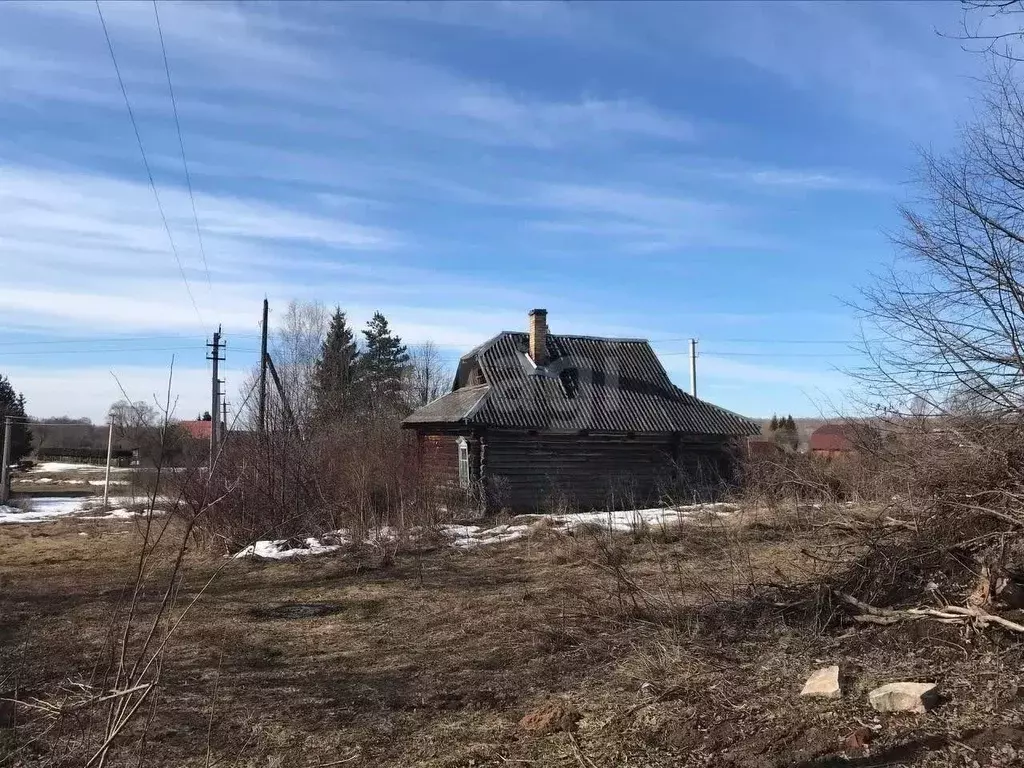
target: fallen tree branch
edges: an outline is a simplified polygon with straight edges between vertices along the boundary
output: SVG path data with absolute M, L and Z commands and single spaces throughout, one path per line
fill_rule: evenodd
M 853 617 L 855 621 L 885 625 L 905 621 L 929 619 L 945 623 L 969 624 L 982 628 L 995 624 L 1013 632 L 1024 634 L 1024 625 L 987 612 L 977 607 L 964 607 L 948 605 L 937 608 L 890 609 L 873 606 L 845 593 L 834 592 L 841 601 L 855 608 L 861 612 Z

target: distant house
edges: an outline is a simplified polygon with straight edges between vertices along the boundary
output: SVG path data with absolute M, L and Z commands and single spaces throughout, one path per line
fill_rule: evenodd
M 761 432 L 754 422 L 699 399 L 674 386 L 649 343 L 645 340 L 550 334 L 545 309 L 529 312 L 529 332 L 503 331 L 461 357 L 451 392 L 418 409 L 402 423 L 416 434 L 416 454 L 421 470 L 452 486 L 478 490 L 484 508 L 536 509 L 561 500 L 580 507 L 653 501 L 665 487 L 712 485 L 730 474 L 731 449 L 735 440 Z
M 825 424 L 814 430 L 809 439 L 809 449 L 812 454 L 828 458 L 852 454 L 856 450 L 852 438 L 853 433 L 850 426 L 842 424 Z
M 192 439 L 197 440 L 210 441 L 212 432 L 213 420 L 198 420 L 180 421 L 178 424 L 186 433 Z

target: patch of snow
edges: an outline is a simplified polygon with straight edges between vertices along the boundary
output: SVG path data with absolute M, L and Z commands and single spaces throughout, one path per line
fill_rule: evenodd
M 108 503 L 113 509 L 106 513 L 102 513 L 102 499 L 94 496 L 76 498 L 58 497 L 31 497 L 29 510 L 25 511 L 12 507 L 0 506 L 0 524 L 9 523 L 36 523 L 50 521 L 60 517 L 79 515 L 84 519 L 126 519 L 147 513 L 149 507 L 139 512 L 130 511 L 126 508 L 138 502 L 148 503 L 148 499 L 137 499 L 133 497 L 109 497 Z M 166 510 L 156 509 L 153 514 L 166 514 Z M 83 515 L 84 511 L 101 514 Z M 158 500 L 167 502 L 166 497 Z
M 269 559 L 287 559 L 299 556 L 317 555 L 335 551 L 340 549 L 341 544 L 323 544 L 317 537 L 309 537 L 297 545 L 295 541 L 287 539 L 258 541 L 246 547 L 234 555 L 233 558 L 257 557 Z
M 709 514 L 718 517 L 725 517 L 731 514 L 735 507 L 724 503 L 712 503 L 687 506 L 564 514 L 543 514 L 521 515 L 513 518 L 513 524 L 490 527 L 470 525 L 441 525 L 441 531 L 451 539 L 452 546 L 463 549 L 512 541 L 528 535 L 532 525 L 542 520 L 548 521 L 554 530 L 572 531 L 584 527 L 594 527 L 614 532 L 629 532 L 674 527 L 692 521 L 700 514 Z
M 129 485 L 131 481 L 125 480 L 110 480 L 110 486 L 119 485 Z M 88 484 L 92 486 L 97 486 L 101 487 L 105 485 L 105 480 L 88 480 Z M 77 481 L 80 482 L 87 482 L 85 481 Z
M 42 462 L 30 468 L 29 473 L 57 472 L 70 472 L 74 471 L 87 472 L 105 472 L 106 466 L 104 465 L 58 462 Z M 115 467 L 111 466 L 111 472 L 121 472 L 130 471 L 130 468 L 124 467 Z
M 34 497 L 31 503 L 31 509 L 26 511 L 7 506 L 0 506 L 0 524 L 9 523 L 30 523 L 41 522 L 76 513 L 82 509 L 81 505 L 82 499 L 72 499 L 56 497 Z
M 732 515 L 736 507 L 725 503 L 713 503 L 671 508 L 665 507 L 645 509 L 569 514 L 533 514 L 516 516 L 511 523 L 493 526 L 448 524 L 439 526 L 439 530 L 454 548 L 467 550 L 482 546 L 506 543 L 527 537 L 539 521 L 546 520 L 553 530 L 572 531 L 586 526 L 616 532 L 630 532 L 673 527 L 692 522 L 702 514 L 722 518 Z M 232 556 L 236 558 L 255 557 L 279 559 L 322 554 L 335 551 L 352 540 L 350 532 L 343 529 L 317 537 L 308 537 L 301 542 L 291 539 L 257 541 Z M 362 541 L 370 545 L 397 541 L 400 533 L 392 527 L 384 526 L 373 530 Z M 414 539 L 423 535 L 424 530 L 417 527 L 409 530 L 406 535 Z
M 505 524 L 489 528 L 470 525 L 449 525 L 441 526 L 441 531 L 450 538 L 452 546 L 462 549 L 470 549 L 480 546 L 510 542 L 526 536 L 530 530 L 530 525 L 509 525 Z
M 548 520 L 554 528 L 570 531 L 583 527 L 594 527 L 614 532 L 633 532 L 644 529 L 673 527 L 692 521 L 700 515 L 709 515 L 717 517 L 729 517 L 735 509 L 733 505 L 719 502 L 686 506 L 563 514 L 532 514 L 520 515 L 513 519 L 514 523 L 535 523 L 541 520 Z
M 148 509 L 144 510 L 134 511 L 123 508 L 110 509 L 106 514 L 94 515 L 83 515 L 80 519 L 96 520 L 99 519 L 133 519 L 137 517 L 145 517 L 148 513 Z M 165 510 L 154 509 L 154 515 L 161 515 L 166 514 Z
M 36 465 L 29 470 L 30 473 L 51 472 L 80 471 L 105 471 L 105 467 L 91 464 L 82 464 L 59 462 L 43 462 Z

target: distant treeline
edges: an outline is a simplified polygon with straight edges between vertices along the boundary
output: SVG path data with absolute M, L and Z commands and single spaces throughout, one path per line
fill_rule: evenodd
M 106 458 L 106 446 L 99 448 L 73 447 L 57 447 L 37 450 L 34 457 L 39 461 L 59 461 L 66 460 L 71 462 L 105 464 Z M 112 463 L 117 466 L 126 466 L 130 464 L 133 456 L 133 451 L 126 449 L 115 449 L 111 451 Z
M 107 445 L 108 429 L 107 425 L 95 425 L 87 418 L 56 417 L 36 420 L 30 425 L 34 439 L 35 455 L 40 458 L 47 458 L 59 455 L 69 457 L 79 455 L 83 458 L 88 454 L 81 452 L 99 451 L 104 459 Z M 115 441 L 115 448 L 130 451 L 131 446 Z

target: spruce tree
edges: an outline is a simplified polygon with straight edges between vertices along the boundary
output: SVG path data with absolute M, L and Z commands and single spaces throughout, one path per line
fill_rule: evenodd
M 9 456 L 11 463 L 15 463 L 26 457 L 32 451 L 32 434 L 28 426 L 24 396 L 16 393 L 7 377 L 0 373 L 0 423 L 8 416 L 13 417 L 11 448 Z M 2 444 L 3 432 L 0 432 L 0 444 Z
M 358 368 L 360 372 L 365 391 L 372 409 L 377 412 L 388 409 L 397 409 L 403 406 L 402 393 L 403 385 L 409 361 L 409 356 L 406 348 L 399 337 L 392 334 L 386 319 L 380 312 L 375 312 L 364 331 L 365 343 Z
M 347 322 L 346 314 L 337 306 L 330 320 L 329 328 L 320 355 L 315 364 L 313 377 L 315 409 L 323 418 L 336 419 L 357 408 L 358 360 L 359 354 L 353 331 Z
M 769 428 L 772 433 L 779 429 L 779 421 L 776 415 L 773 414 L 770 424 Z
M 797 428 L 794 420 L 791 415 L 787 415 L 784 419 L 780 420 L 780 428 L 784 433 L 784 444 L 793 451 L 797 450 L 799 443 Z

